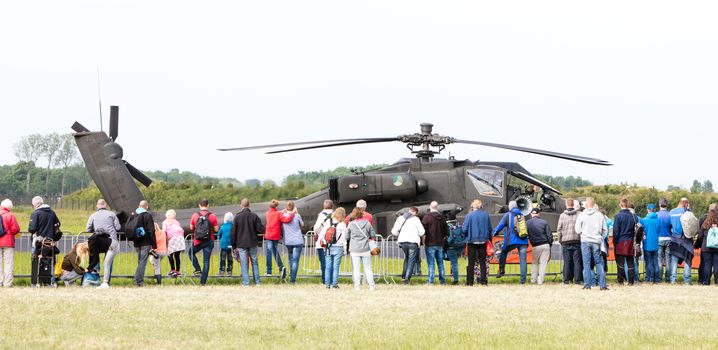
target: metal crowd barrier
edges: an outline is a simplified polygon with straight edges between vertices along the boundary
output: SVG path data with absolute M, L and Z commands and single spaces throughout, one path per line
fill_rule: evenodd
M 401 278 L 404 256 L 393 235 L 387 238 L 377 238 L 382 253 L 372 257 L 372 269 L 376 280 L 394 284 Z M 309 231 L 304 237 L 304 246 L 299 263 L 297 278 L 306 279 L 321 279 L 321 271 L 317 250 L 312 239 L 313 232 Z M 114 258 L 112 278 L 133 278 L 138 261 L 137 254 L 132 243 L 123 238 L 120 242 L 120 253 Z M 186 249 L 181 255 L 181 277 L 169 279 L 167 275 L 170 269 L 165 257 L 161 258 L 163 281 L 184 284 L 199 284 L 199 277 L 191 276 L 194 271 L 189 253 L 192 249 L 192 234 L 186 237 Z M 26 278 L 31 276 L 31 266 L 32 236 L 28 233 L 23 233 L 16 239 L 15 256 L 15 277 Z M 233 259 L 232 277 L 220 276 L 219 271 L 220 250 L 219 240 L 215 240 L 211 256 L 209 278 L 222 280 L 241 279 L 241 269 L 238 261 Z M 550 258 L 545 275 L 557 281 L 561 279 L 563 268 L 562 250 L 560 244 L 553 244 Z M 71 251 L 73 244 L 89 239 L 89 233 L 65 233 L 56 244 L 60 251 L 59 260 Z M 280 271 L 274 261 L 273 276 L 265 276 L 266 266 L 266 246 L 263 241 L 258 250 L 259 269 L 262 279 L 279 279 Z M 352 276 L 351 258 L 348 254 L 343 256 L 340 267 L 340 278 L 347 278 Z M 279 244 L 278 249 L 285 267 L 288 281 L 290 269 L 286 246 Z M 520 276 L 520 269 L 518 263 L 507 263 L 504 276 Z M 420 248 L 421 264 L 420 276 L 424 277 L 428 275 L 425 251 Z M 467 257 L 460 257 L 459 262 L 459 277 L 466 278 Z M 489 277 L 495 277 L 498 272 L 498 256 L 494 256 L 491 260 Z M 151 281 L 154 274 L 152 264 L 148 261 L 144 276 Z M 450 263 L 444 260 L 446 282 L 452 281 Z M 616 275 L 617 269 L 615 261 L 608 261 L 608 275 Z M 645 264 L 641 256 L 639 263 L 641 277 L 645 272 Z M 197 252 L 196 256 L 201 267 L 203 263 L 202 252 Z M 527 265 L 527 280 L 531 277 L 531 263 Z M 518 254 L 516 250 L 510 254 Z M 102 265 L 103 253 L 100 265 L 102 269 Z M 248 270 L 251 275 L 251 265 Z M 438 270 L 436 276 L 438 280 Z

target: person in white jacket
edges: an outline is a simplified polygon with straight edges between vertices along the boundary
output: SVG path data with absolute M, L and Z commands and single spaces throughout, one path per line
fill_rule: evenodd
M 585 200 L 586 209 L 578 215 L 575 225 L 575 230 L 580 237 L 583 266 L 583 273 L 584 285 L 583 289 L 590 290 L 594 279 L 591 267 L 591 258 L 595 260 L 595 265 L 599 278 L 600 290 L 609 290 L 606 284 L 605 273 L 603 266 L 603 260 L 601 256 L 601 243 L 607 231 L 606 223 L 604 215 L 598 211 L 594 199 L 590 197 Z
M 319 259 L 322 278 L 322 283 L 327 283 L 325 274 L 326 266 L 326 251 L 321 241 L 325 235 L 327 228 L 332 225 L 331 217 L 334 211 L 334 204 L 332 200 L 328 199 L 323 202 L 323 210 L 319 213 L 313 229 L 315 236 L 315 247 L 317 255 Z
M 405 284 L 409 284 L 419 252 L 419 248 L 421 241 L 421 237 L 425 234 L 425 230 L 421 221 L 418 217 L 418 208 L 412 206 L 408 212 L 397 219 L 392 229 L 392 235 L 397 236 L 397 240 L 405 255 L 403 267 L 403 273 L 402 278 Z

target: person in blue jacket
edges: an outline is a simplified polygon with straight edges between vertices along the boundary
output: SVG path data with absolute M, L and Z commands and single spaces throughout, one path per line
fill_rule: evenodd
M 522 215 L 515 201 L 511 201 L 509 204 L 509 211 L 502 218 L 500 222 L 494 230 L 493 235 L 496 235 L 499 231 L 504 230 L 504 242 L 499 261 L 500 265 L 498 278 L 502 277 L 505 273 L 505 269 L 506 259 L 509 253 L 515 249 L 518 249 L 520 261 L 520 283 L 525 285 L 526 281 L 527 263 L 526 257 L 528 245 L 528 237 L 524 238 L 519 238 L 514 226 L 514 219 L 518 216 L 522 216 Z
M 474 266 L 478 258 L 480 265 L 480 272 L 479 283 L 482 285 L 487 285 L 486 264 L 486 243 L 492 238 L 492 228 L 489 216 L 482 208 L 482 201 L 477 199 L 471 203 L 472 212 L 465 217 L 462 229 L 466 234 L 466 241 L 468 253 L 467 280 L 467 286 L 472 286 L 474 282 Z
M 680 242 L 683 235 L 683 230 L 680 218 L 685 212 L 689 210 L 689 202 L 687 198 L 681 198 L 678 207 L 670 211 L 671 229 L 671 241 L 678 243 Z M 670 268 L 670 283 L 675 285 L 677 278 L 677 272 L 679 260 L 675 255 L 675 251 L 672 257 L 671 255 Z M 685 284 L 690 284 L 691 278 L 691 268 L 689 264 L 688 267 L 684 269 L 683 275 Z
M 659 206 L 660 209 L 657 215 L 661 225 L 659 235 L 658 264 L 659 274 L 667 284 L 670 280 L 670 273 L 671 257 L 670 253 L 671 231 L 672 227 L 670 214 L 668 210 L 668 203 L 666 199 L 661 199 Z M 655 283 L 660 283 L 663 281 L 659 280 Z M 664 272 L 664 264 L 665 266 L 665 275 Z
M 224 215 L 224 222 L 218 231 L 218 235 L 220 242 L 220 276 L 225 276 L 225 271 L 227 276 L 231 277 L 233 268 L 232 246 L 231 239 L 231 230 L 234 216 L 230 211 Z
M 655 213 L 656 207 L 653 203 L 647 205 L 648 215 L 640 221 L 640 222 L 644 229 L 645 238 L 643 241 L 643 256 L 645 263 L 645 281 L 649 283 L 660 283 L 661 279 L 661 270 L 659 266 L 658 249 L 659 251 L 659 237 L 661 229 L 661 222 L 656 211 Z

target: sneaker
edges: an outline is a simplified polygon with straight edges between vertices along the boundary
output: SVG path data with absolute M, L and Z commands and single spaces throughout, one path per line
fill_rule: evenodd
M 228 272 L 227 273 L 227 277 L 232 277 L 232 272 L 230 271 Z
M 457 281 L 455 281 L 450 284 L 454 286 L 455 286 L 459 284 L 459 282 Z
M 219 274 L 220 277 L 224 277 L 225 276 L 225 272 L 224 271 L 220 271 Z
M 182 273 L 178 271 L 175 271 L 175 272 L 173 276 L 174 278 L 181 277 L 182 277 Z
M 194 271 L 193 273 L 193 277 L 201 277 L 202 274 L 201 271 Z
M 601 287 L 600 290 L 603 291 L 607 291 L 610 289 L 607 287 Z
M 264 277 L 271 277 L 272 275 L 272 273 L 270 272 L 266 272 L 264 275 Z
M 504 271 L 500 271 L 498 275 L 497 274 L 496 278 L 500 278 L 504 276 L 505 274 L 505 272 Z
M 172 271 L 168 272 L 167 277 L 174 277 L 176 272 L 175 270 L 170 270 Z
M 586 290 L 591 290 L 591 286 L 585 286 L 581 289 Z
M 286 269 L 287 268 L 283 267 L 281 269 L 280 275 L 282 280 L 286 279 Z
M 338 289 L 341 288 L 337 285 L 333 285 L 332 288 L 334 289 Z
M 104 283 L 104 281 L 101 285 L 96 288 L 97 289 L 109 289 L 110 287 L 108 283 Z

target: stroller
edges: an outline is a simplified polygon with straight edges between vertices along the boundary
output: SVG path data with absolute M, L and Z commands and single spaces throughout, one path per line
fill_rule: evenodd
M 32 256 L 32 266 L 31 285 L 40 287 L 44 285 L 53 287 L 57 287 L 54 271 L 55 265 L 56 255 L 60 253 L 58 248 L 56 242 L 50 239 L 42 239 L 36 241 Z

